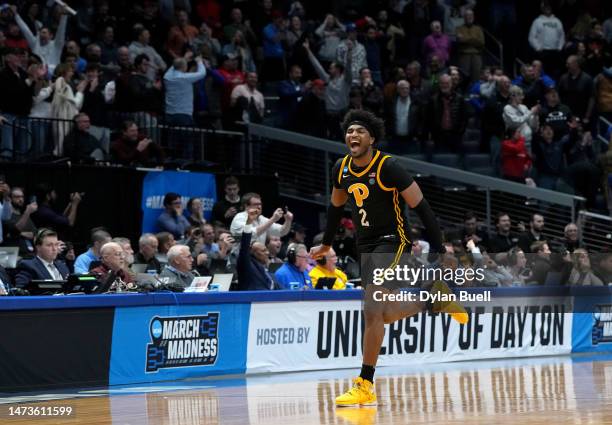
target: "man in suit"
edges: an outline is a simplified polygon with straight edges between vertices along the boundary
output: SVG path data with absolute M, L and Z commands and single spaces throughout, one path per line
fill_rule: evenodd
M 385 120 L 387 127 L 386 132 L 391 136 L 387 148 L 390 152 L 398 154 L 419 153 L 421 149 L 419 139 L 421 131 L 420 127 L 421 123 L 419 99 L 411 97 L 410 84 L 407 80 L 399 80 L 396 85 L 396 89 L 397 93 L 392 100 L 385 105 Z
M 15 279 L 15 283 L 17 287 L 25 288 L 32 280 L 63 280 L 67 278 L 69 274 L 69 270 L 65 263 L 56 259 L 60 251 L 57 233 L 53 229 L 43 228 L 38 231 L 35 237 L 34 241 L 36 256 L 31 259 L 25 259 L 20 261 Z
M 243 231 L 240 243 L 240 248 L 237 262 L 238 286 L 240 290 L 266 290 L 279 289 L 273 275 L 268 271 L 269 257 L 269 252 L 264 243 L 257 241 L 251 245 L 251 241 L 252 235 L 255 229 L 253 225 L 259 214 L 258 208 L 248 208 L 246 225 L 243 227 Z
M 196 275 L 192 272 L 193 261 L 193 257 L 188 246 L 184 245 L 173 245 L 168 251 L 168 264 L 161 273 L 159 277 L 162 278 L 168 278 L 170 282 L 173 282 L 185 288 L 190 286 Z

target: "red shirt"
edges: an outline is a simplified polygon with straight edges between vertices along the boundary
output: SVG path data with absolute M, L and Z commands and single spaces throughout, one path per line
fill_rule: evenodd
M 525 177 L 527 171 L 531 165 L 532 161 L 526 148 L 525 143 L 525 138 L 521 136 L 518 140 L 513 139 L 503 140 L 501 149 L 502 167 L 502 172 L 504 176 L 519 178 Z

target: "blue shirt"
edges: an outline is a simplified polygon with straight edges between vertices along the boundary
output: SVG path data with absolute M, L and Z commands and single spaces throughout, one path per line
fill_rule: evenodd
M 101 260 L 96 256 L 95 256 L 91 248 L 89 250 L 82 254 L 77 257 L 74 264 L 74 270 L 75 274 L 85 274 L 89 272 L 89 268 L 92 262 Z
M 298 283 L 299 289 L 303 289 L 306 287 L 312 290 L 312 285 L 310 275 L 305 271 L 301 272 L 295 265 L 288 263 L 284 263 L 275 273 L 275 277 L 277 282 L 282 289 L 291 289 L 291 283 Z
M 167 212 L 163 212 L 157 219 L 157 224 L 160 231 L 166 231 L 172 234 L 177 239 L 182 239 L 188 227 L 190 227 L 190 224 L 186 217 L 182 215 L 178 216 L 172 215 Z
M 165 111 L 167 115 L 180 114 L 193 116 L 194 90 L 193 84 L 206 77 L 206 69 L 202 63 L 198 61 L 198 67 L 196 72 L 185 72 L 179 71 L 172 67 L 168 69 L 164 76 L 164 80 L 166 92 L 165 99 Z
M 278 33 L 279 33 L 279 29 L 272 23 L 266 26 L 263 30 L 264 40 L 263 45 L 263 49 L 264 57 L 277 58 L 282 58 L 284 55 L 284 51 L 280 40 L 276 41 L 275 38 Z

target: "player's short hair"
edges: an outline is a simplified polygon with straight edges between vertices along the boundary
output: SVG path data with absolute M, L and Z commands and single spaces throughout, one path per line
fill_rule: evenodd
M 345 116 L 342 125 L 343 130 L 345 133 L 352 124 L 359 124 L 364 126 L 375 140 L 376 142 L 380 142 L 384 137 L 385 128 L 384 121 L 369 111 L 359 110 L 350 110 Z

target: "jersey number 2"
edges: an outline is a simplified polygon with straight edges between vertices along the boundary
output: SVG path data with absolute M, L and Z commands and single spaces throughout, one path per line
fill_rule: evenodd
M 361 216 L 361 223 L 362 227 L 369 227 L 369 223 L 366 219 L 367 217 L 367 213 L 364 208 L 360 209 L 359 208 L 359 213 Z

